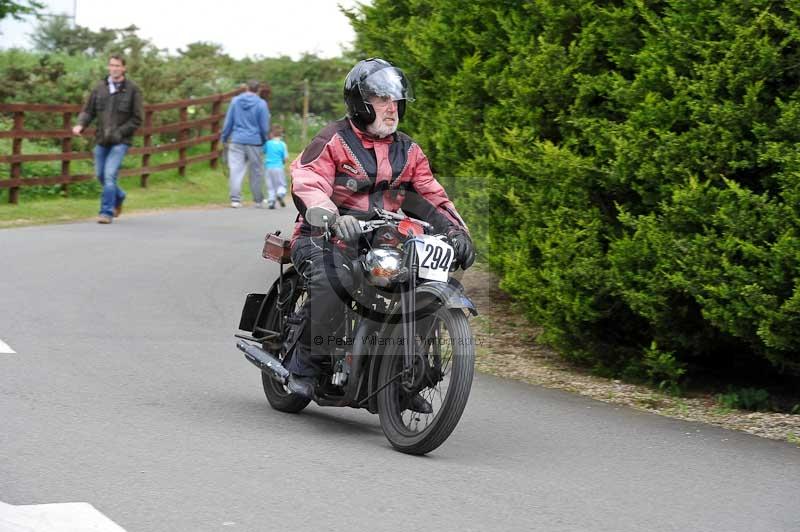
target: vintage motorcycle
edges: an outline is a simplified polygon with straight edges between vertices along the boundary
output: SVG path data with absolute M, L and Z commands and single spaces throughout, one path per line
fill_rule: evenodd
M 364 409 L 378 414 L 383 432 L 393 447 L 404 453 L 422 455 L 439 447 L 455 428 L 467 404 L 474 372 L 475 344 L 466 314 L 477 314 L 475 307 L 452 274 L 456 268 L 453 250 L 444 235 L 433 235 L 431 226 L 424 221 L 377 209 L 372 220 L 361 222 L 363 235 L 358 246 L 349 253 L 352 266 L 364 279 L 348 297 L 342 327 L 325 340 L 335 346 L 315 385 L 314 401 L 321 406 L 345 406 Z M 290 393 L 285 385 L 290 374 L 284 366 L 292 357 L 304 325 L 306 292 L 303 278 L 290 264 L 289 241 L 281 238 L 279 232 L 266 236 L 263 256 L 280 264 L 280 275 L 266 294 L 248 294 L 238 328 L 248 334 L 236 334 L 238 347 L 247 359 L 262 370 L 263 389 L 270 405 L 279 411 L 295 413 L 306 407 L 310 400 Z M 308 223 L 323 230 L 326 245 L 335 245 L 330 228 L 337 218 L 334 212 L 313 206 L 305 212 Z M 432 413 L 420 413 L 408 409 L 411 398 L 418 393 L 432 406 Z

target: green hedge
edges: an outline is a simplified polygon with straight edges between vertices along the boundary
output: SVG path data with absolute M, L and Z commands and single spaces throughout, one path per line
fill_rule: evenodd
M 545 338 L 571 357 L 615 374 L 670 379 L 694 364 L 754 368 L 764 366 L 800 374 L 800 90 L 800 2 L 696 0 L 550 1 L 377 0 L 350 13 L 356 32 L 358 53 L 386 57 L 411 75 L 417 94 L 405 125 L 429 153 L 440 175 L 457 175 L 457 201 L 466 214 L 484 259 L 502 275 L 502 287 L 523 302 L 531 318 L 546 327 Z

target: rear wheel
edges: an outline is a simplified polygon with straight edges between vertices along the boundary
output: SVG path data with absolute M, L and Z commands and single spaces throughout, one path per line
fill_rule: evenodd
M 475 361 L 474 344 L 467 318 L 461 310 L 442 308 L 417 324 L 418 340 L 414 365 L 415 383 L 411 388 L 404 386 L 399 376 L 403 369 L 403 353 L 402 346 L 383 358 L 379 372 L 378 387 L 386 385 L 378 394 L 378 407 L 381 426 L 387 438 L 395 449 L 408 454 L 422 455 L 434 450 L 446 440 L 455 428 L 464 410 L 470 393 Z M 418 393 L 431 404 L 433 411 L 429 414 L 416 413 L 408 409 L 410 399 Z
M 284 273 L 283 284 L 281 292 L 282 299 L 279 311 L 277 285 L 281 281 L 277 280 L 269 292 L 267 303 L 269 310 L 264 327 L 271 330 L 278 330 L 281 321 L 279 312 L 284 312 L 284 329 L 281 333 L 281 342 L 286 336 L 287 330 L 286 317 L 299 312 L 306 299 L 306 293 L 302 285 L 300 275 L 292 267 Z M 275 380 L 264 372 L 262 372 L 262 382 L 265 395 L 271 407 L 281 412 L 296 413 L 303 409 L 309 404 L 310 400 L 290 393 L 284 385 Z M 282 352 L 272 353 L 283 362 L 284 355 Z M 268 349 L 265 343 L 264 348 Z

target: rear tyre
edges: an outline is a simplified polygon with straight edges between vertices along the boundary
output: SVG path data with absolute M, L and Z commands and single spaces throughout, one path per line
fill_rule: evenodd
M 440 308 L 437 312 L 417 325 L 417 333 L 422 340 L 417 347 L 417 366 L 426 368 L 424 385 L 420 385 L 411 390 L 406 390 L 396 376 L 403 371 L 403 352 L 401 347 L 382 359 L 378 381 L 378 387 L 386 385 L 377 396 L 380 422 L 384 433 L 392 446 L 400 452 L 416 455 L 423 455 L 439 447 L 450 435 L 459 421 L 468 400 L 474 371 L 475 354 L 472 334 L 466 317 L 461 310 Z M 409 398 L 417 392 L 431 404 L 433 412 L 429 414 L 421 414 L 407 409 Z
M 286 387 L 262 371 L 262 383 L 265 395 L 271 407 L 276 410 L 288 413 L 296 413 L 301 411 L 309 404 L 310 400 L 290 393 Z M 285 338 L 287 331 L 286 316 L 299 311 L 306 299 L 306 294 L 299 275 L 293 268 L 289 268 L 284 274 L 283 285 L 281 292 L 283 300 L 281 307 L 284 314 L 284 329 L 281 336 L 281 341 Z M 267 303 L 269 310 L 264 327 L 271 330 L 278 330 L 280 319 L 277 290 L 278 280 L 276 280 L 269 292 Z M 272 353 L 283 362 L 284 353 Z

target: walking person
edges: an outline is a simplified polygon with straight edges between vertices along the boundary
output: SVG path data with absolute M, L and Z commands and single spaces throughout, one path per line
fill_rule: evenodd
M 73 134 L 80 136 L 85 128 L 96 118 L 96 127 L 94 155 L 96 177 L 102 185 L 101 203 L 97 223 L 109 224 L 120 215 L 126 194 L 118 185 L 118 173 L 124 157 L 130 147 L 134 133 L 143 121 L 143 101 L 141 92 L 138 86 L 126 77 L 126 62 L 123 56 L 113 53 L 108 59 L 108 69 L 109 75 L 95 86 L 78 117 L 78 124 L 72 128 Z
M 279 126 L 274 126 L 270 134 L 270 139 L 264 145 L 267 190 L 268 196 L 267 201 L 269 209 L 275 209 L 276 198 L 281 207 L 285 207 L 285 203 L 284 198 L 287 192 L 287 188 L 285 172 L 285 165 L 288 159 L 288 148 L 282 138 L 283 129 Z
M 228 144 L 229 183 L 231 207 L 238 208 L 242 206 L 241 189 L 245 173 L 249 171 L 249 183 L 255 206 L 261 209 L 264 205 L 263 187 L 264 179 L 263 147 L 268 137 L 270 115 L 267 103 L 258 94 L 260 86 L 259 81 L 249 81 L 246 86 L 247 90 L 232 100 L 227 112 L 221 137 L 223 144 Z

